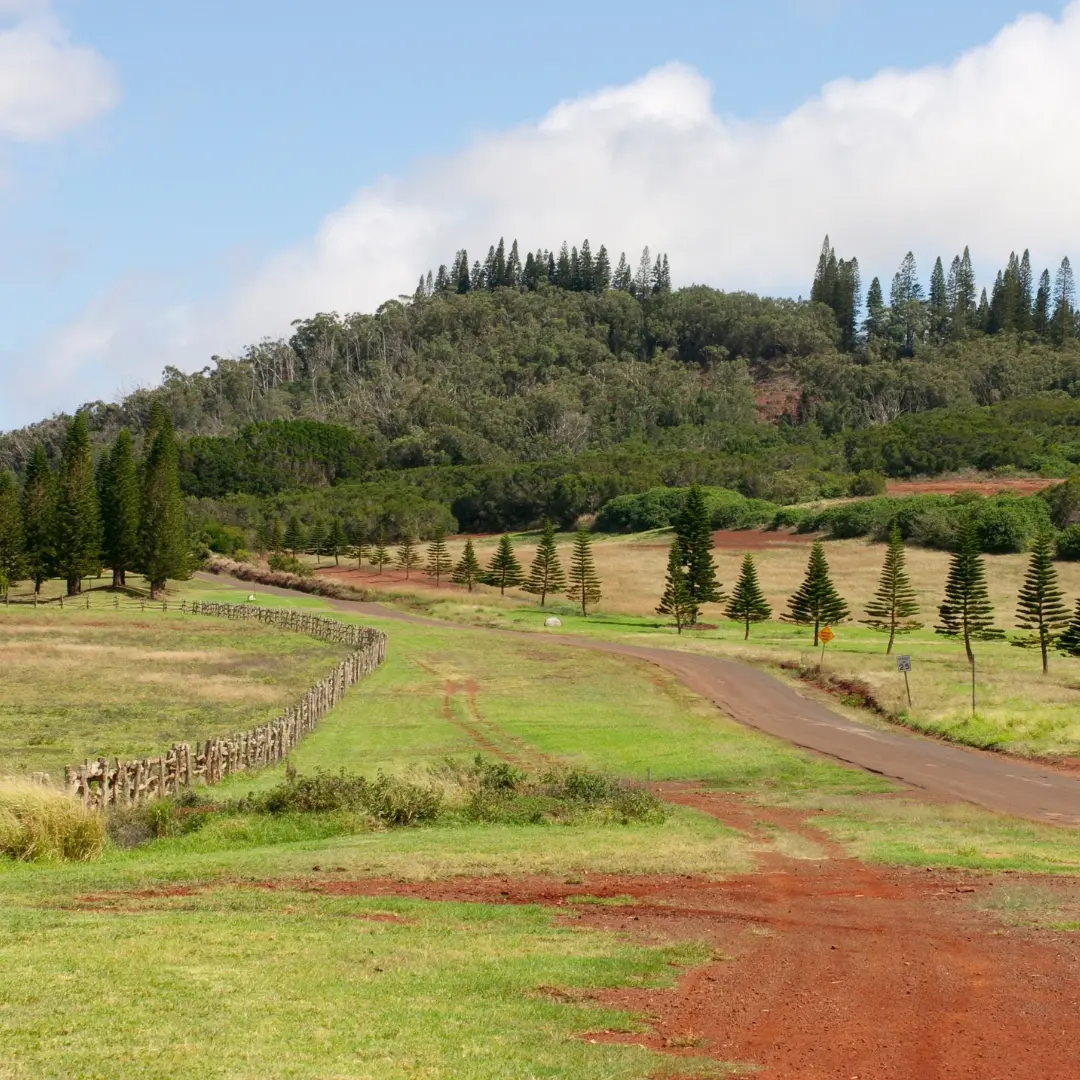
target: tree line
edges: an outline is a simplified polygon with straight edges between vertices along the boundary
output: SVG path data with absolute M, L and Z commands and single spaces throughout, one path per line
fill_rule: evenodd
M 45 580 L 56 576 L 64 580 L 69 597 L 81 592 L 84 578 L 98 576 L 104 566 L 111 570 L 113 587 L 125 587 L 128 570 L 146 576 L 152 599 L 157 597 L 169 579 L 186 577 L 190 551 L 179 479 L 178 448 L 169 414 L 156 403 L 144 440 L 145 454 L 137 461 L 130 432 L 122 428 L 107 451 L 100 455 L 95 469 L 85 414 L 80 412 L 69 422 L 57 469 L 51 467 L 43 443 L 35 443 L 20 486 L 10 471 L 0 469 L 0 590 L 6 595 L 11 585 L 21 580 L 32 580 L 36 596 Z
M 497 245 L 491 245 L 484 263 L 476 260 L 470 265 L 467 249 L 460 249 L 449 268 L 443 263 L 434 274 L 430 271 L 420 277 L 413 300 L 422 300 L 435 294 L 456 293 L 461 295 L 476 291 L 510 288 L 536 291 L 542 284 L 574 292 L 602 293 L 610 289 L 622 291 L 640 299 L 671 290 L 671 271 L 667 254 L 658 254 L 654 261 L 647 246 L 643 249 L 636 269 L 630 267 L 624 251 L 613 268 L 606 246 L 602 244 L 594 257 L 588 238 L 583 241 L 579 250 L 577 246 L 569 247 L 564 240 L 558 253 L 543 248 L 528 252 L 522 262 L 517 239 L 513 240 L 508 252 L 501 236 Z
M 834 313 L 840 333 L 840 349 L 849 352 L 860 350 L 868 355 L 914 357 L 919 343 L 943 344 L 964 340 L 973 334 L 1017 334 L 1047 340 L 1058 346 L 1078 336 L 1075 282 L 1070 261 L 1066 255 L 1052 278 L 1048 268 L 1036 280 L 1028 249 L 1021 255 L 1011 253 L 1005 267 L 998 271 L 993 286 L 979 295 L 969 247 L 952 259 L 947 273 L 941 256 L 936 258 L 926 290 L 922 285 L 913 252 L 907 252 L 891 282 L 887 304 L 881 280 L 875 276 L 866 292 L 865 319 L 859 322 L 862 310 L 861 281 L 857 258 L 838 259 L 827 235 L 818 259 L 810 294 L 811 301 L 827 305 Z

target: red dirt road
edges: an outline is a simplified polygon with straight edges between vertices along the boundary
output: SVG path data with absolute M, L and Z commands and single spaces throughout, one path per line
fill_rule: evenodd
M 941 478 L 925 480 L 895 480 L 886 482 L 886 493 L 891 496 L 906 496 L 920 494 L 953 494 L 961 492 L 973 492 L 984 495 L 1007 493 L 1022 495 L 1035 494 L 1059 482 L 1040 478 L 1003 478 L 982 477 L 973 479 L 953 479 Z
M 584 998 L 648 1017 L 648 1032 L 588 1032 L 586 1040 L 634 1043 L 677 1056 L 753 1063 L 761 1080 L 1072 1080 L 1080 1074 L 1080 941 L 1072 934 L 1007 928 L 976 905 L 992 885 L 986 877 L 877 869 L 847 858 L 825 836 L 803 822 L 803 815 L 767 810 L 731 795 L 698 791 L 686 785 L 657 785 L 666 799 L 709 813 L 767 843 L 767 826 L 799 834 L 818 848 L 820 859 L 794 859 L 766 850 L 760 872 L 721 882 L 698 877 L 585 875 L 579 884 L 538 876 L 421 882 L 337 880 L 330 874 L 302 886 L 332 895 L 411 896 L 437 901 L 543 904 L 571 915 L 576 925 L 615 930 L 650 943 L 701 941 L 715 948 L 714 959 L 683 974 L 673 990 L 620 989 L 590 993 Z M 541 988 L 556 998 L 581 1001 L 582 992 Z M 617 900 L 615 904 L 580 903 L 585 898 Z

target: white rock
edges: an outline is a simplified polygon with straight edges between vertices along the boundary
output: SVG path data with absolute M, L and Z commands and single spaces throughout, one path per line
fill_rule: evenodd
M 559 618 L 553 616 L 546 618 L 544 626 L 548 627 L 561 627 L 562 623 Z

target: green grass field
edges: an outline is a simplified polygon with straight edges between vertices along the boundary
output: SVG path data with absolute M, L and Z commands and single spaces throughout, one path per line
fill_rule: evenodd
M 345 648 L 268 628 L 147 608 L 144 612 L 129 601 L 118 611 L 100 595 L 89 611 L 82 605 L 0 606 L 0 668 L 3 672 L 3 691 L 0 695 L 0 772 L 17 774 L 43 770 L 59 777 L 64 766 L 103 755 L 131 758 L 157 752 L 179 740 L 191 742 L 259 725 L 297 699 L 344 654 Z
M 108 848 L 99 863 L 65 865 L 0 864 L 0 1078 L 180 1076 L 567 1078 L 578 1080 L 722 1075 L 717 1063 L 665 1058 L 632 1046 L 592 1045 L 579 1037 L 589 1030 L 632 1029 L 640 1020 L 578 1001 L 557 1000 L 543 989 L 667 985 L 700 954 L 691 946 L 641 941 L 582 927 L 540 908 L 318 896 L 302 886 L 315 877 L 440 878 L 463 874 L 543 873 L 578 881 L 600 872 L 731 874 L 749 871 L 764 844 L 797 853 L 802 839 L 782 832 L 754 841 L 707 816 L 678 808 L 661 825 L 435 825 L 422 828 L 351 831 L 320 817 L 236 815 L 188 835 L 163 838 L 133 849 Z M 468 630 L 366 620 L 390 632 L 389 660 L 326 719 L 293 756 L 297 769 L 421 770 L 445 757 L 504 756 L 532 768 L 554 760 L 642 779 L 700 779 L 753 801 L 813 812 L 814 823 L 865 859 L 902 865 L 1080 874 L 1080 831 L 1037 826 L 961 806 L 923 806 L 874 777 L 815 758 L 730 722 L 663 673 L 644 663 L 562 649 L 555 640 L 500 637 Z M 215 791 L 234 798 L 282 779 L 279 769 L 235 778 Z M 231 599 L 237 595 L 223 583 L 191 582 L 177 596 Z M 665 632 L 589 621 L 588 632 L 661 633 L 666 644 L 680 644 Z M 318 598 L 259 596 L 260 602 L 328 609 Z M 164 636 L 171 633 L 173 616 L 147 612 L 140 618 Z M 262 630 L 207 620 L 206 625 L 257 639 Z M 506 611 L 501 619 L 536 622 L 533 613 Z

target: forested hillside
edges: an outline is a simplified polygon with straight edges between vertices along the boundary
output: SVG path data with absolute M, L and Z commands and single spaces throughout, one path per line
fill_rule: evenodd
M 1068 472 L 1079 457 L 1080 350 L 1070 263 L 1035 277 L 1027 254 L 1010 256 L 992 288 L 977 296 L 969 252 L 936 262 L 925 290 L 911 254 L 905 257 L 887 292 L 876 278 L 864 294 L 857 259 L 838 258 L 826 239 L 807 300 L 776 299 L 697 286 L 673 289 L 668 258 L 644 253 L 635 268 L 589 245 L 520 255 L 517 243 L 492 245 L 483 263 L 460 250 L 451 262 L 421 277 L 414 296 L 386 302 L 375 314 L 322 313 L 296 322 L 289 340 L 266 340 L 192 375 L 168 368 L 159 388 L 137 391 L 116 404 L 92 403 L 83 410 L 97 452 L 127 426 L 138 444 L 155 400 L 169 411 L 181 438 L 181 476 L 186 494 L 204 499 L 271 495 L 347 486 L 357 498 L 437 501 L 472 528 L 522 525 L 547 512 L 565 520 L 624 492 L 701 481 L 780 502 L 845 492 L 859 474 L 914 475 L 970 466 Z M 37 441 L 55 464 L 69 420 L 62 416 L 0 437 L 0 464 L 22 474 Z

